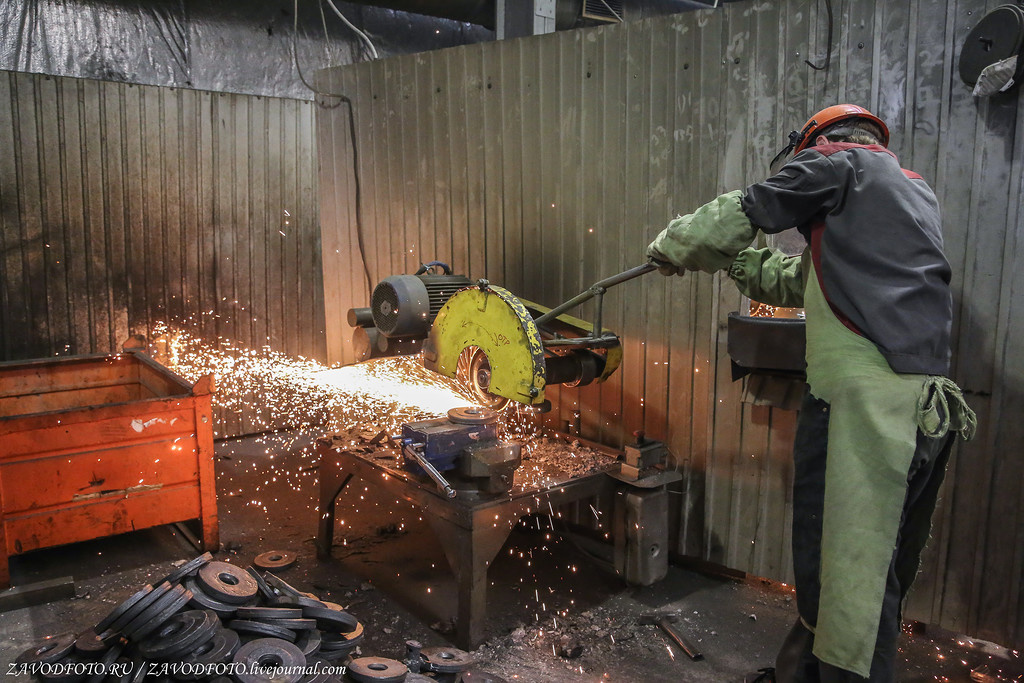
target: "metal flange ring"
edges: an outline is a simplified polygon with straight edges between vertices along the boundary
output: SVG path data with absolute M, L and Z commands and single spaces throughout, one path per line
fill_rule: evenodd
M 139 641 L 158 628 L 168 619 L 185 606 L 192 596 L 191 592 L 179 585 L 175 585 L 167 595 L 170 599 L 159 612 L 154 611 L 153 616 L 139 624 L 131 623 L 125 629 L 124 634 L 132 640 Z M 155 603 L 150 609 L 156 608 Z M 144 614 L 139 617 L 148 616 Z
M 356 629 L 359 623 L 357 619 L 349 613 L 344 611 L 335 610 L 325 607 L 307 607 L 303 609 L 303 616 L 306 618 L 315 619 L 319 628 L 323 631 L 342 633 L 349 633 Z
M 300 633 L 295 643 L 307 657 L 317 653 L 320 649 L 321 645 L 321 631 L 314 629 Z
M 85 679 L 87 683 L 102 683 L 107 677 L 107 672 L 112 671 L 114 663 L 118 661 L 124 648 L 123 645 L 118 644 L 111 647 L 96 664 L 96 668 L 93 674 Z
M 348 656 L 362 641 L 364 637 L 364 627 L 360 621 L 355 629 L 351 632 L 344 634 L 333 633 L 329 632 L 321 634 L 320 655 L 326 659 L 335 660 Z
M 235 654 L 232 660 L 238 667 L 235 677 L 241 683 L 297 683 L 302 677 L 302 671 L 306 663 L 306 658 L 294 644 L 274 638 L 259 638 L 241 646 Z
M 477 662 L 468 652 L 453 647 L 429 647 L 422 650 L 421 655 L 426 660 L 429 670 L 438 673 L 459 673 Z
M 214 612 L 205 610 L 190 610 L 176 614 L 159 627 L 144 641 L 138 644 L 138 653 L 147 659 L 160 660 L 171 660 L 182 656 L 211 639 L 220 627 L 220 620 Z
M 282 571 L 289 568 L 294 565 L 297 559 L 296 553 L 287 551 L 268 551 L 258 555 L 254 558 L 253 564 L 256 568 L 273 572 Z
M 259 572 L 254 568 L 250 566 L 245 569 L 256 582 L 260 593 L 266 601 L 269 601 L 279 597 L 280 594 L 272 588 Z
M 126 674 L 121 677 L 119 683 L 143 683 L 150 671 L 146 661 L 138 657 L 134 657 L 130 660 L 131 664 L 130 671 L 126 670 Z
M 111 628 L 121 633 L 129 639 L 135 638 L 134 634 L 137 629 L 148 623 L 176 599 L 185 589 L 179 585 L 174 585 L 164 582 L 147 596 L 145 608 L 140 609 L 142 602 L 138 603 L 136 608 L 127 613 L 113 623 Z
M 99 622 L 94 627 L 94 633 L 101 633 L 110 628 L 113 623 L 130 610 L 141 600 L 147 596 L 153 589 L 152 585 L 147 584 L 116 607 Z
M 284 627 L 271 625 L 264 622 L 258 621 L 236 619 L 228 622 L 227 626 L 232 629 L 243 635 L 251 635 L 263 638 L 275 638 L 294 643 L 297 639 L 297 633 L 293 630 Z
M 266 624 L 285 628 L 296 631 L 301 631 L 316 630 L 318 625 L 315 619 L 296 618 L 298 619 L 255 619 Z
M 108 630 L 99 636 L 94 629 L 90 628 L 78 635 L 75 641 L 75 651 L 87 657 L 98 657 L 110 649 L 112 645 L 122 640 L 120 634 Z
M 332 650 L 351 649 L 362 641 L 364 634 L 364 627 L 361 622 L 357 622 L 356 628 L 349 632 L 345 633 L 326 632 L 321 634 L 322 642 L 321 647 L 326 650 Z
M 201 555 L 185 563 L 173 571 L 168 575 L 156 583 L 155 585 L 165 582 L 173 584 L 181 581 L 186 577 L 195 575 L 201 567 L 213 560 L 212 553 L 206 552 Z
M 300 683 L 331 683 L 337 679 L 336 674 L 331 671 L 339 667 L 325 660 L 307 655 L 306 660 L 306 674 Z
M 258 590 L 258 585 L 254 578 L 245 570 L 225 562 L 214 561 L 206 564 L 199 571 L 196 578 L 197 584 L 206 594 L 218 601 L 233 604 L 244 604 L 256 597 Z
M 236 612 L 237 618 L 250 620 L 283 619 L 302 619 L 302 608 L 271 607 L 259 606 L 243 606 L 237 608 Z
M 327 608 L 323 601 L 303 595 L 283 595 L 269 601 L 269 604 L 276 607 L 301 608 Z
M 354 681 L 358 683 L 400 683 L 405 680 L 409 673 L 407 666 L 403 663 L 397 660 L 380 657 L 361 657 L 352 660 L 348 666 L 347 675 Z
M 147 610 L 156 602 L 168 593 L 172 589 L 172 585 L 167 582 L 162 582 L 154 588 L 116 619 L 109 627 L 109 631 L 122 632 L 126 627 L 130 623 Z
M 209 674 L 205 672 L 215 669 L 215 665 L 229 662 L 240 647 L 241 643 L 238 633 L 229 629 L 223 628 L 218 630 L 210 640 L 194 648 L 184 656 L 178 677 L 184 680 L 194 680 Z
M 76 635 L 68 633 L 57 636 L 50 636 L 22 652 L 14 661 L 18 664 L 51 664 L 60 660 L 72 652 L 76 641 Z
M 465 406 L 450 409 L 447 414 L 450 421 L 456 424 L 474 425 L 479 424 L 489 424 L 498 420 L 498 413 L 492 409 L 478 406 Z
M 197 609 L 204 609 L 212 611 L 218 615 L 221 619 L 229 619 L 234 617 L 239 606 L 234 604 L 225 603 L 215 599 L 206 594 L 199 586 L 193 577 L 189 577 L 184 580 L 182 585 L 192 593 L 192 597 L 189 602 L 189 605 Z
M 301 595 L 292 596 L 290 595 L 282 595 L 268 601 L 269 605 L 277 607 L 294 608 L 298 608 L 303 609 L 307 607 L 317 607 L 324 608 L 326 604 L 319 600 Z

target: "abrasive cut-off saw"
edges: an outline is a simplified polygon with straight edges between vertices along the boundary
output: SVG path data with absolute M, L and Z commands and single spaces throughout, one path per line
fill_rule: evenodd
M 390 275 L 374 287 L 370 307 L 349 309 L 348 321 L 355 329 L 354 343 L 359 360 L 422 352 L 423 364 L 428 369 L 463 382 L 485 407 L 499 408 L 511 400 L 546 409 L 545 386 L 556 384 L 579 386 L 606 380 L 618 368 L 623 354 L 618 336 L 602 326 L 602 298 L 607 288 L 656 269 L 656 263 L 644 264 L 597 282 L 579 295 L 551 309 L 517 297 L 504 288 L 453 274 L 448 265 L 435 261 L 423 265 L 414 275 Z M 592 323 L 570 316 L 565 312 L 593 298 L 597 299 Z

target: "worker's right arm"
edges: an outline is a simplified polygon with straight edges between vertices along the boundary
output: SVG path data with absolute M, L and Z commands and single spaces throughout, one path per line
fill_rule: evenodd
M 752 224 L 765 233 L 776 233 L 805 224 L 823 217 L 842 203 L 845 184 L 843 179 L 828 157 L 813 148 L 800 153 L 777 173 L 764 181 L 748 186 L 740 201 L 742 210 Z
M 743 294 L 753 300 L 773 306 L 788 307 L 803 307 L 804 277 L 805 273 L 812 273 L 808 263 L 804 263 L 805 258 L 809 258 L 809 250 L 805 250 L 804 254 L 799 256 L 788 256 L 780 251 L 768 248 L 759 249 L 747 248 L 739 253 L 728 269 L 728 274 Z

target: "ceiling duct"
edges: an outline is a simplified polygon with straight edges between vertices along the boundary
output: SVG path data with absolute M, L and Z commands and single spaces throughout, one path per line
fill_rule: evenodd
M 619 23 L 623 21 L 623 4 L 622 0 L 584 0 L 581 14 L 582 18 L 604 22 Z
M 499 6 L 503 7 L 505 23 L 532 25 L 534 13 L 554 17 L 554 29 L 565 30 L 600 23 L 614 23 L 698 9 L 711 9 L 726 3 L 741 0 L 635 0 L 626 9 L 624 0 L 502 0 L 393 0 L 345 0 L 350 4 L 378 7 L 480 25 L 492 31 L 496 29 Z M 520 27 L 521 30 L 506 31 L 506 36 L 532 35 L 535 31 Z
M 480 25 L 493 31 L 495 27 L 495 0 L 346 0 L 353 4 L 372 6 L 442 18 Z
M 346 0 L 351 3 L 425 15 L 476 24 L 492 30 L 496 27 L 497 0 Z M 620 22 L 623 16 L 623 0 L 554 0 L 556 30 L 564 30 L 579 26 L 581 21 Z M 512 7 L 521 9 L 520 14 L 532 16 L 534 3 L 521 0 L 506 0 L 506 5 L 513 3 Z

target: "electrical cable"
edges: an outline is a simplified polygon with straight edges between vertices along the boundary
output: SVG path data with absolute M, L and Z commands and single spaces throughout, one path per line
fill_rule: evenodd
M 354 191 L 355 195 L 355 217 L 357 242 L 366 280 L 367 292 L 372 293 L 373 281 L 369 269 L 365 246 L 362 218 L 362 204 L 357 137 L 354 119 L 354 108 L 351 99 L 346 95 L 321 91 L 307 81 L 304 76 L 297 54 L 298 16 L 298 0 L 294 0 L 294 18 L 292 41 L 292 53 L 294 65 L 301 81 L 306 87 L 316 95 L 327 98 L 335 98 L 348 107 L 348 127 L 352 147 Z M 322 108 L 333 109 L 340 105 L 329 106 L 325 103 L 317 102 Z
M 832 54 L 833 28 L 834 23 L 833 16 L 832 0 L 825 0 L 828 18 L 827 51 L 825 62 L 823 66 L 817 66 L 808 60 L 804 60 L 808 66 L 817 71 L 828 71 L 830 66 Z
M 328 4 L 338 16 L 367 46 L 373 59 L 380 58 L 375 47 L 366 34 L 351 23 L 336 6 L 332 0 L 326 0 Z

